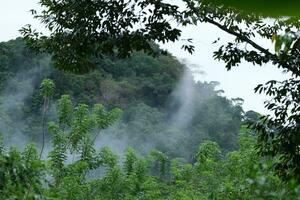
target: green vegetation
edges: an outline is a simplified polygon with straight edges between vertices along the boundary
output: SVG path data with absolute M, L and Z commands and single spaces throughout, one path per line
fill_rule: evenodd
M 0 129 L 3 135 L 0 146 L 0 199 L 7 199 L 150 199 L 295 199 L 300 199 L 299 118 L 299 82 L 300 42 L 299 35 L 300 19 L 291 17 L 279 18 L 270 22 L 254 13 L 245 14 L 230 7 L 193 0 L 183 0 L 187 7 L 182 10 L 176 5 L 168 4 L 161 0 L 107 1 L 65 1 L 39 0 L 44 10 L 39 14 L 33 10 L 32 14 L 44 24 L 51 34 L 46 36 L 31 29 L 30 25 L 20 29 L 24 37 L 0 44 L 0 118 Z M 273 80 L 255 87 L 255 92 L 264 93 L 272 98 L 265 105 L 274 115 L 262 116 L 254 111 L 244 112 L 242 108 L 243 100 L 239 98 L 229 99 L 223 96 L 216 82 L 194 82 L 189 68 L 161 49 L 154 42 L 178 41 L 182 31 L 173 26 L 173 21 L 184 26 L 208 23 L 233 36 L 234 40 L 222 45 L 214 54 L 214 58 L 225 62 L 225 67 L 229 70 L 245 61 L 257 65 L 270 63 L 291 74 L 292 78 L 280 82 Z M 273 51 L 256 42 L 255 36 L 276 43 Z M 195 50 L 189 38 L 183 48 L 191 53 Z
M 127 59 L 105 59 L 97 69 L 87 75 L 77 75 L 65 73 L 57 70 L 47 70 L 37 73 L 30 68 L 26 69 L 30 76 L 36 77 L 36 80 L 32 80 L 32 91 L 26 91 L 30 94 L 24 99 L 25 104 L 18 113 L 21 118 L 16 120 L 26 121 L 25 126 L 17 127 L 33 141 L 43 141 L 43 124 L 41 119 L 47 110 L 47 119 L 53 120 L 57 118 L 53 108 L 61 95 L 69 94 L 75 103 L 86 103 L 91 106 L 99 102 L 109 109 L 117 107 L 124 110 L 124 115 L 109 134 L 118 137 L 129 137 L 128 145 L 133 146 L 141 152 L 145 152 L 145 144 L 174 156 L 183 156 L 188 160 L 192 159 L 192 154 L 203 140 L 214 140 L 225 150 L 232 150 L 236 148 L 237 136 L 241 122 L 243 112 L 240 104 L 235 100 L 230 100 L 220 95 L 216 89 L 217 85 L 215 82 L 207 83 L 194 83 L 186 67 L 170 55 L 164 55 L 154 58 L 146 54 L 137 52 Z M 180 98 L 183 92 L 176 88 L 184 74 L 187 74 L 185 79 L 189 80 L 187 85 L 193 94 L 187 106 Z M 41 82 L 46 83 L 50 81 L 41 81 L 42 77 L 49 77 L 56 86 L 52 99 L 53 104 L 48 105 L 47 95 L 39 85 Z M 2 116 L 11 122 L 12 131 L 7 134 L 14 134 L 15 112 L 7 113 L 4 108 Z M 23 46 L 22 40 L 18 39 L 7 43 L 2 43 L 8 52 L 15 51 L 11 46 Z M 11 73 L 17 76 L 19 72 L 15 69 L 22 69 L 23 64 L 20 62 L 8 68 L 13 72 L 3 70 L 3 73 Z M 32 58 L 26 57 L 29 63 L 43 63 L 47 56 L 38 58 L 32 54 Z M 2 102 L 11 101 L 12 96 L 8 95 L 8 100 L 4 96 Z M 189 116 L 193 116 L 190 120 L 184 122 Z M 3 133 L 7 133 L 7 129 L 2 129 Z M 14 58 L 7 57 L 7 62 Z M 46 135 L 46 140 L 49 141 L 49 135 Z M 23 76 L 29 78 L 24 71 Z M 14 85 L 9 87 L 19 87 Z M 25 56 L 21 53 L 20 57 Z
M 284 1 L 278 0 L 271 0 L 273 1 L 265 0 L 253 0 L 249 1 L 227 0 L 204 0 L 204 2 L 208 2 L 213 4 L 226 6 L 227 7 L 232 7 L 239 10 L 240 11 L 244 11 L 246 15 L 247 14 L 255 13 L 269 17 L 292 16 L 299 16 L 299 10 L 300 6 L 299 2 L 298 2 L 291 0 Z
M 53 54 L 53 60 L 57 68 L 75 72 L 88 71 L 87 67 L 96 65 L 97 57 L 110 56 L 128 57 L 137 50 L 142 50 L 153 53 L 154 49 L 150 44 L 154 41 L 164 42 L 180 40 L 181 32 L 169 21 L 173 21 L 183 26 L 207 23 L 234 37 L 232 41 L 221 44 L 219 49 L 213 55 L 215 59 L 223 61 L 228 70 L 244 61 L 260 66 L 269 63 L 290 74 L 292 78 L 282 81 L 271 80 L 264 84 L 260 84 L 255 88 L 255 92 L 270 96 L 271 100 L 264 105 L 273 115 L 266 116 L 258 123 L 253 124 L 252 128 L 256 130 L 259 135 L 259 154 L 278 157 L 274 167 L 283 178 L 290 179 L 296 177 L 300 180 L 300 159 L 299 151 L 300 141 L 298 137 L 299 129 L 299 113 L 300 107 L 299 102 L 300 73 L 299 69 L 300 61 L 299 34 L 300 22 L 299 17 L 278 17 L 274 19 L 268 19 L 256 13 L 251 13 L 246 14 L 230 6 L 229 7 L 200 0 L 183 0 L 179 2 L 187 6 L 182 9 L 177 5 L 165 3 L 161 0 L 156 1 L 148 0 L 116 1 L 103 2 L 69 1 L 56 1 L 40 0 L 43 10 L 40 14 L 33 10 L 34 17 L 40 20 L 49 30 L 51 34 L 47 36 L 32 30 L 30 26 L 24 27 L 21 31 L 26 41 L 27 45 L 38 52 L 47 52 Z M 268 48 L 258 42 L 257 38 L 275 42 L 274 50 Z M 193 40 L 189 38 L 183 48 L 191 53 L 194 51 L 194 46 L 189 43 Z M 244 3 L 237 1 L 231 1 L 231 5 L 243 5 L 256 6 L 255 1 Z M 136 43 L 132 36 L 138 36 L 138 40 L 145 48 L 126 44 Z M 136 29 L 131 24 L 139 24 Z M 124 18 L 115 17 L 123 15 L 127 16 Z M 66 12 L 66 8 L 70 8 L 70 12 Z M 122 48 L 124 43 L 127 48 Z M 218 37 L 214 43 L 218 43 Z
M 160 151 L 153 151 L 143 157 L 131 148 L 127 149 L 121 163 L 116 155 L 108 148 L 95 149 L 92 145 L 92 136 L 88 130 L 96 124 L 95 114 L 88 114 L 88 107 L 82 104 L 75 107 L 70 128 L 67 132 L 62 129 L 69 118 L 61 117 L 60 125 L 53 122 L 49 123 L 49 130 L 52 135 L 53 150 L 48 155 L 49 161 L 38 160 L 38 154 L 34 146 L 28 145 L 23 153 L 13 148 L 6 150 L 2 144 L 0 156 L 1 162 L 0 166 L 2 183 L 0 187 L 0 194 L 2 198 L 7 199 L 101 199 L 168 199 L 172 200 L 177 199 L 250 199 L 299 199 L 300 187 L 292 181 L 283 183 L 280 179 L 270 171 L 272 160 L 258 157 L 254 147 L 256 139 L 243 125 L 239 137 L 239 150 L 223 153 L 216 142 L 208 141 L 203 142 L 194 154 L 194 162 L 188 163 L 181 159 L 171 159 Z M 65 103 L 59 110 L 64 110 Z M 61 101 L 68 99 L 65 95 Z M 68 115 L 73 113 L 63 113 Z
M 31 144 L 23 149 L 1 145 L 0 162 L 0 174 L 1 178 L 0 195 L 3 199 L 148 199 L 282 199 L 296 199 L 299 194 L 298 185 L 294 181 L 284 182 L 271 170 L 274 161 L 270 158 L 258 156 L 255 146 L 257 138 L 245 123 L 259 120 L 259 115 L 253 111 L 244 113 L 241 107 L 242 100 L 238 98 L 230 100 L 222 96 L 216 88 L 217 82 L 206 83 L 194 82 L 186 67 L 170 55 L 162 55 L 156 58 L 137 52 L 131 58 L 123 60 L 107 58 L 95 71 L 85 75 L 75 75 L 49 69 L 31 72 L 36 66 L 26 68 L 30 76 L 34 74 L 38 78 L 31 82 L 33 91 L 23 99 L 25 103 L 22 108 L 23 118 L 17 119 L 26 121 L 31 125 L 23 127 L 22 133 L 38 143 L 38 148 Z M 26 59 L 28 63 L 46 63 L 48 56 L 36 56 L 23 47 L 21 38 L 0 45 L 8 52 L 17 52 L 15 48 L 23 50 L 14 55 Z M 109 147 L 94 145 L 108 135 L 117 138 L 126 138 L 126 150 L 118 155 Z M 10 73 L 17 77 L 22 64 L 21 62 L 3 69 L 3 73 Z M 46 135 L 46 141 L 51 142 L 51 148 L 47 147 L 43 154 L 43 159 L 39 159 L 39 151 L 44 142 L 41 133 Z M 193 97 L 185 103 L 180 96 L 189 94 L 181 91 L 181 84 L 188 86 Z M 3 109 L 2 114 L 9 121 L 14 115 L 5 113 L 9 109 Z M 42 131 L 44 119 L 48 119 L 47 131 Z M 6 62 L 10 64 L 15 57 L 6 56 Z M 1 85 L 13 84 L 6 87 L 18 87 L 9 81 Z M 45 115 L 47 110 L 47 118 L 40 119 Z M 7 133 L 2 130 L 6 140 Z M 21 69 L 23 76 L 28 76 Z M 97 105 L 97 100 L 104 103 Z M 4 96 L 1 101 L 6 101 Z

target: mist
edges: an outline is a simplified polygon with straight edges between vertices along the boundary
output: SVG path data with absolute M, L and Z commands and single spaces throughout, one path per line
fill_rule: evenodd
M 194 99 L 195 95 L 195 91 L 196 92 L 194 87 L 195 83 L 194 78 L 189 68 L 186 67 L 185 69 L 182 77 L 174 91 L 172 92 L 170 101 L 179 105 L 177 109 L 175 110 L 171 110 L 168 112 L 172 115 L 170 115 L 170 123 L 178 128 L 184 128 L 193 118 L 195 114 L 194 109 L 195 103 Z
M 1 93 L 0 106 L 1 116 L 0 127 L 0 131 L 3 137 L 4 143 L 8 146 L 12 145 L 22 149 L 26 146 L 26 144 L 33 141 L 33 138 L 29 138 L 25 133 L 31 119 L 26 117 L 25 105 L 28 98 L 32 96 L 36 86 L 36 83 L 40 81 L 42 76 L 47 76 L 51 70 L 47 65 L 43 67 L 37 66 L 29 70 L 21 70 L 12 78 L 8 80 L 5 84 L 5 89 Z
M 207 90 L 208 83 L 195 82 L 194 77 L 195 73 L 204 73 L 201 71 L 199 72 L 199 68 L 182 60 L 184 68 L 180 78 L 170 95 L 164 108 L 158 108 L 148 105 L 143 102 L 133 102 L 124 112 L 124 116 L 110 127 L 102 131 L 95 141 L 94 147 L 97 150 L 105 146 L 107 146 L 122 159 L 125 151 L 127 147 L 133 147 L 139 154 L 143 155 L 148 154 L 152 149 L 157 149 L 163 152 L 173 152 L 168 156 L 175 157 L 183 157 L 190 158 L 200 143 L 206 139 L 210 139 L 205 128 L 190 129 L 196 123 L 201 123 L 201 116 L 209 110 L 202 104 L 208 101 L 208 97 L 212 95 L 213 89 Z M 26 117 L 26 101 L 32 96 L 34 91 L 41 81 L 43 77 L 47 77 L 52 71 L 48 68 L 44 68 L 36 67 L 31 70 L 18 72 L 15 77 L 7 82 L 5 89 L 2 93 L 2 97 L 0 105 L 1 111 L 4 114 L 0 123 L 0 130 L 4 137 L 5 144 L 9 146 L 13 145 L 23 149 L 28 142 L 36 142 L 39 149 L 42 131 L 41 127 L 35 127 L 35 132 L 29 138 L 27 131 L 30 120 L 40 120 L 39 117 L 32 119 Z M 50 110 L 48 113 L 48 121 L 56 119 L 57 104 L 52 100 Z M 45 149 L 42 158 L 46 160 L 48 153 L 52 150 L 51 137 L 48 133 L 46 140 Z M 67 162 L 72 162 L 73 158 L 70 154 Z M 97 133 L 91 132 L 92 136 Z M 197 140 L 192 138 L 196 135 Z M 197 68 L 197 72 L 192 70 Z M 194 145 L 192 148 L 190 144 Z
M 108 146 L 121 157 L 123 157 L 124 151 L 128 146 L 135 148 L 139 154 L 145 155 L 154 149 L 158 149 L 162 151 L 169 151 L 173 148 L 174 155 L 181 156 L 185 156 L 191 154 L 186 147 L 183 146 L 182 141 L 186 140 L 192 133 L 189 132 L 188 128 L 196 114 L 195 109 L 196 104 L 202 101 L 196 93 L 198 92 L 196 88 L 196 82 L 194 79 L 193 70 L 195 66 L 182 61 L 185 67 L 181 77 L 176 86 L 169 96 L 166 106 L 160 110 L 151 107 L 142 103 L 138 104 L 134 104 L 130 116 L 125 116 L 108 129 L 102 131 L 95 143 L 95 147 L 100 148 L 104 146 Z M 199 67 L 197 65 L 197 73 L 204 73 L 203 71 L 199 71 Z

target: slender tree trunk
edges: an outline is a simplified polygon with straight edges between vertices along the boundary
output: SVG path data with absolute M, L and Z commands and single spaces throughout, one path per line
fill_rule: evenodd
M 94 137 L 92 141 L 92 144 L 94 144 L 98 136 L 100 135 L 101 131 L 99 131 Z
M 44 150 L 45 142 L 45 128 L 46 116 L 47 108 L 48 100 L 46 97 L 44 100 L 43 110 L 42 119 L 42 145 L 40 154 L 40 158 L 41 160 L 42 156 Z

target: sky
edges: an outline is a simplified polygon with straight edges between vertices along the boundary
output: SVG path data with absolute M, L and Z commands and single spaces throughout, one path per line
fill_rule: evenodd
M 270 64 L 262 66 L 254 66 L 248 63 L 243 63 L 230 71 L 227 71 L 223 62 L 217 61 L 213 59 L 213 51 L 217 50 L 220 43 L 214 44 L 211 43 L 219 37 L 221 38 L 221 44 L 232 39 L 232 37 L 211 25 L 205 24 L 199 24 L 198 26 L 182 28 L 182 39 L 192 38 L 196 51 L 191 55 L 181 49 L 182 42 L 164 44 L 160 44 L 162 48 L 166 49 L 179 59 L 191 66 L 198 71 L 204 71 L 205 75 L 201 74 L 195 73 L 195 79 L 201 81 L 216 81 L 220 82 L 219 89 L 225 90 L 225 95 L 229 98 L 234 98 L 239 97 L 245 100 L 243 107 L 245 111 L 250 110 L 254 110 L 263 114 L 268 114 L 264 107 L 263 102 L 269 98 L 266 96 L 255 94 L 253 90 L 257 84 L 266 82 L 269 80 L 283 80 L 288 76 L 281 73 L 282 72 Z M 20 36 L 19 29 L 26 24 L 31 24 L 35 28 L 42 29 L 42 27 L 37 21 L 33 19 L 30 13 L 30 9 L 39 9 L 38 0 L 0 0 L 0 26 L 2 29 L 0 32 L 0 41 L 7 41 Z M 273 48 L 271 43 L 265 43 L 266 48 Z

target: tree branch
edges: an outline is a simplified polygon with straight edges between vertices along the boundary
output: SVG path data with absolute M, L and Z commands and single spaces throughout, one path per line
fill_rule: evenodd
M 216 26 L 222 30 L 230 34 L 235 36 L 241 40 L 249 44 L 256 49 L 265 54 L 277 60 L 277 56 L 276 55 L 269 52 L 269 50 L 264 48 L 253 41 L 247 37 L 233 31 L 229 29 L 225 26 L 207 17 L 204 17 L 203 20 L 205 22 L 212 24 Z

